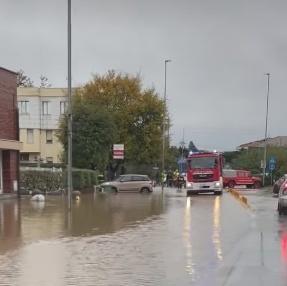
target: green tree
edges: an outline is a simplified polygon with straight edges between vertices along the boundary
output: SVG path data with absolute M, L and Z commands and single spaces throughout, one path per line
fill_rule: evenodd
M 87 105 L 78 97 L 74 99 L 73 112 L 73 166 L 80 168 L 98 169 L 103 171 L 108 162 L 112 144 L 113 144 L 115 133 L 115 125 L 110 115 L 104 110 L 102 110 L 94 105 Z M 61 121 L 60 130 L 58 135 L 60 142 L 64 145 L 65 153 L 66 155 L 67 145 L 67 116 Z
M 250 170 L 254 174 L 258 174 L 262 173 L 261 162 L 263 159 L 263 152 L 264 152 L 263 148 L 257 148 L 255 149 L 245 150 L 238 152 L 231 162 L 232 168 L 237 169 L 243 169 Z M 276 168 L 273 172 L 274 178 L 278 178 L 287 172 L 287 148 L 269 147 L 267 149 L 267 173 L 268 171 L 268 163 L 271 157 L 276 157 Z
M 164 109 L 164 102 L 153 89 L 143 89 L 141 79 L 137 76 L 132 76 L 111 71 L 102 76 L 96 74 L 92 80 L 82 87 L 77 90 L 73 100 L 74 110 L 73 120 L 76 125 L 73 130 L 76 144 L 78 140 L 82 150 L 86 148 L 88 142 L 98 141 L 99 144 L 95 146 L 90 146 L 86 156 L 80 155 L 81 151 L 74 149 L 74 158 L 83 165 L 92 158 L 87 154 L 93 151 L 101 154 L 93 155 L 99 157 L 105 154 L 103 164 L 108 163 L 110 169 L 114 172 L 120 167 L 120 161 L 112 161 L 111 143 L 115 144 L 120 143 L 125 145 L 125 164 L 148 164 L 153 165 L 159 163 L 161 156 L 162 132 L 162 125 Z M 97 133 L 93 128 L 97 121 L 92 119 L 94 116 L 100 116 L 103 125 L 98 126 Z M 105 141 L 106 135 L 106 129 L 113 130 L 110 137 Z M 64 142 L 65 133 L 63 127 L 61 133 L 62 142 Z M 110 157 L 107 163 L 105 153 L 109 151 Z M 101 113 L 106 115 L 101 117 Z M 89 114 L 94 112 L 93 116 Z M 82 135 L 78 136 L 77 132 Z M 75 115 L 79 112 L 78 116 Z

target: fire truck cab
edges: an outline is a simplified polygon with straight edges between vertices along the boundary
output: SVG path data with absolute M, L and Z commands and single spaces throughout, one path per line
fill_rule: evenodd
M 187 183 L 186 181 L 187 196 L 188 196 L 200 193 L 213 193 L 216 195 L 221 195 L 223 191 L 223 180 L 222 176 L 223 162 L 223 155 L 217 152 L 199 151 L 201 152 L 190 153 L 187 159 Z

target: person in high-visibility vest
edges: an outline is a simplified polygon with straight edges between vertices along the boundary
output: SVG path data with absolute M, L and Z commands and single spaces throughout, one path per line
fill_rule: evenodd
M 166 185 L 166 182 L 167 176 L 165 172 L 162 172 L 161 175 L 161 183 L 162 185 Z

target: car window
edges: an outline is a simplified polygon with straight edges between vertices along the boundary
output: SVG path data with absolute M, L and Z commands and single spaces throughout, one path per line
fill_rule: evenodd
M 150 179 L 148 177 L 144 176 L 132 176 L 132 181 L 147 181 Z
M 122 182 L 126 182 L 131 181 L 131 176 L 122 176 L 120 180 Z

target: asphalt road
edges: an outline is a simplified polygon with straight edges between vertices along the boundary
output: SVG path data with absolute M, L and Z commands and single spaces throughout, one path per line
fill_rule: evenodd
M 65 200 L 60 198 L 48 198 L 45 203 L 36 203 L 24 198 L 21 202 L 13 201 L 0 201 L 0 285 L 19 285 L 23 286 L 44 285 L 184 285 L 287 285 L 287 216 L 279 217 L 276 211 L 277 199 L 265 190 L 241 191 L 248 199 L 249 207 L 241 203 L 229 193 L 225 192 L 222 196 L 206 195 L 187 197 L 184 191 L 178 192 L 173 189 L 166 189 L 164 194 L 158 189 L 152 194 L 102 194 L 81 196 L 80 201 L 74 201 L 72 213 L 67 214 Z

